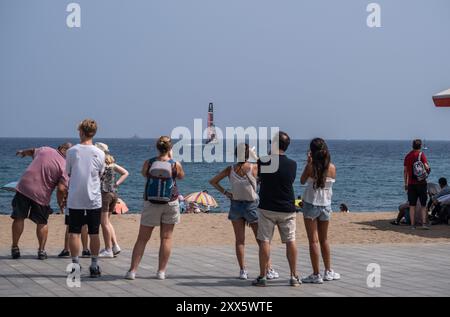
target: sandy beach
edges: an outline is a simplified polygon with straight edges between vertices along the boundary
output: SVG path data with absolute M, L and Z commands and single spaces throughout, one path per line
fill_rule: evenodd
M 431 231 L 418 230 L 413 231 L 407 226 L 394 227 L 389 222 L 395 218 L 396 212 L 355 213 L 334 213 L 330 228 L 330 239 L 333 244 L 378 244 L 403 243 L 407 244 L 422 243 L 450 243 L 450 227 L 445 225 L 441 226 L 433 226 Z M 234 244 L 234 236 L 232 227 L 227 218 L 227 214 L 190 214 L 182 216 L 182 222 L 175 228 L 174 247 L 195 246 L 222 246 Z M 115 226 L 121 247 L 127 249 L 132 249 L 138 232 L 140 215 L 121 215 L 112 217 L 112 221 Z M 49 222 L 49 236 L 47 246 L 47 250 L 57 250 L 62 248 L 65 228 L 64 223 L 64 217 L 60 215 L 51 215 Z M 11 234 L 11 218 L 3 214 L 0 218 L 0 249 L 4 250 L 10 248 Z M 20 246 L 24 248 L 33 248 L 37 246 L 34 224 L 27 220 L 25 230 L 21 240 Z M 298 227 L 297 236 L 299 244 L 307 244 L 307 239 L 302 217 L 300 213 L 297 221 Z M 247 232 L 247 243 L 251 245 L 256 244 L 250 228 Z M 157 246 L 159 232 L 157 229 L 151 240 L 150 246 Z M 280 244 L 279 236 L 276 232 L 274 243 Z

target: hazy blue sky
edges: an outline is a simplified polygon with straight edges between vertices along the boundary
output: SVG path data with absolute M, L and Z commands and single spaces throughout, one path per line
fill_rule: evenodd
M 449 139 L 450 109 L 435 109 L 430 96 L 450 87 L 450 0 L 376 0 L 382 7 L 382 29 L 369 29 L 366 24 L 366 5 L 373 1 L 355 0 L 136 0 L 130 1 L 108 0 L 80 0 L 82 28 L 70 30 L 66 25 L 66 5 L 73 1 L 53 0 L 26 1 L 22 0 L 0 0 L 0 137 L 19 136 L 74 136 L 76 124 L 85 117 L 93 117 L 100 122 L 100 137 L 129 137 L 136 133 L 142 137 L 152 137 L 167 134 L 176 126 L 192 126 L 194 117 L 206 117 L 208 102 L 215 101 L 217 126 L 279 126 L 297 138 L 323 137 L 337 139 L 410 139 L 416 137 L 431 139 Z

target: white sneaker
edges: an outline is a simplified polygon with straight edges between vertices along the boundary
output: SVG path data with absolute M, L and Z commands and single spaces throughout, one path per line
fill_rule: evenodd
M 305 278 L 302 278 L 302 283 L 309 284 L 322 284 L 325 282 L 320 274 L 316 275 L 313 274 Z
M 268 272 L 266 277 L 267 277 L 268 280 L 272 280 L 280 278 L 279 277 L 279 273 L 274 270 L 272 267 Z
M 104 249 L 99 253 L 99 257 L 102 258 L 114 258 L 114 256 L 113 251 L 109 250 L 109 251 L 105 249 Z
M 335 272 L 332 270 L 330 271 L 325 271 L 323 280 L 324 279 L 326 281 L 340 280 L 341 278 L 340 274 Z
M 159 280 L 164 280 L 166 279 L 166 275 L 165 272 L 159 272 L 156 274 L 156 278 Z
M 119 255 L 121 253 L 121 249 L 119 245 L 114 245 L 112 249 L 112 251 L 114 255 L 115 256 Z
M 239 279 L 242 280 L 248 280 L 248 272 L 245 270 L 241 270 L 240 273 Z
M 126 274 L 125 279 L 130 280 L 135 280 L 136 278 L 136 273 L 128 271 Z

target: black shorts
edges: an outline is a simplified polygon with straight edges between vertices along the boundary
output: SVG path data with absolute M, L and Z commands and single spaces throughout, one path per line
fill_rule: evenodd
M 87 210 L 83 210 L 69 209 L 69 233 L 76 234 L 81 234 L 82 228 L 84 225 L 88 225 L 88 235 L 98 235 L 101 221 L 101 209 Z
M 426 207 L 427 201 L 427 185 L 426 183 L 424 184 L 416 184 L 408 185 L 408 199 L 409 205 L 413 207 L 417 205 L 417 201 L 420 200 L 420 203 L 422 207 Z
M 17 192 L 12 201 L 12 207 L 13 211 L 11 215 L 11 219 L 24 219 L 28 218 L 36 224 L 46 225 L 48 222 L 49 215 L 53 212 L 49 206 L 44 206 L 40 205 L 34 201 L 18 192 Z

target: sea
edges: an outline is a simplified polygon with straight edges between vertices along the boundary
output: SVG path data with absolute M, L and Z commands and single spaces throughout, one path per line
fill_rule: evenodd
M 334 212 L 338 210 L 341 203 L 345 203 L 351 211 L 370 212 L 391 211 L 396 210 L 399 205 L 406 201 L 406 196 L 403 184 L 403 158 L 410 150 L 412 141 L 398 141 L 328 140 L 333 163 L 337 166 L 337 180 L 334 186 L 333 205 Z M 119 192 L 120 196 L 126 203 L 132 213 L 138 213 L 142 210 L 145 180 L 140 173 L 144 161 L 156 155 L 155 140 L 149 139 L 97 139 L 96 141 L 108 144 L 118 163 L 130 172 L 130 176 L 120 188 Z M 31 161 L 31 158 L 20 158 L 15 156 L 17 150 L 45 146 L 56 147 L 60 144 L 69 141 L 76 143 L 76 139 L 24 138 L 0 138 L 0 186 L 18 180 Z M 211 212 L 228 212 L 230 202 L 209 184 L 210 179 L 231 163 L 182 163 L 186 173 L 186 178 L 178 183 L 181 194 L 186 195 L 190 193 L 206 190 L 218 201 L 219 207 Z M 428 141 L 424 151 L 428 157 L 432 170 L 430 177 L 430 182 L 437 182 L 440 177 L 450 178 L 450 141 Z M 294 186 L 296 196 L 301 196 L 304 190 L 299 179 L 306 161 L 306 157 L 309 141 L 303 140 L 293 140 L 287 153 L 289 157 L 298 162 L 297 178 Z M 13 193 L 0 190 L 0 214 L 10 214 Z M 224 180 L 223 187 L 229 188 L 228 180 Z M 56 209 L 56 201 L 54 197 L 51 208 Z M 225 149 L 225 151 L 234 151 L 234 149 Z

